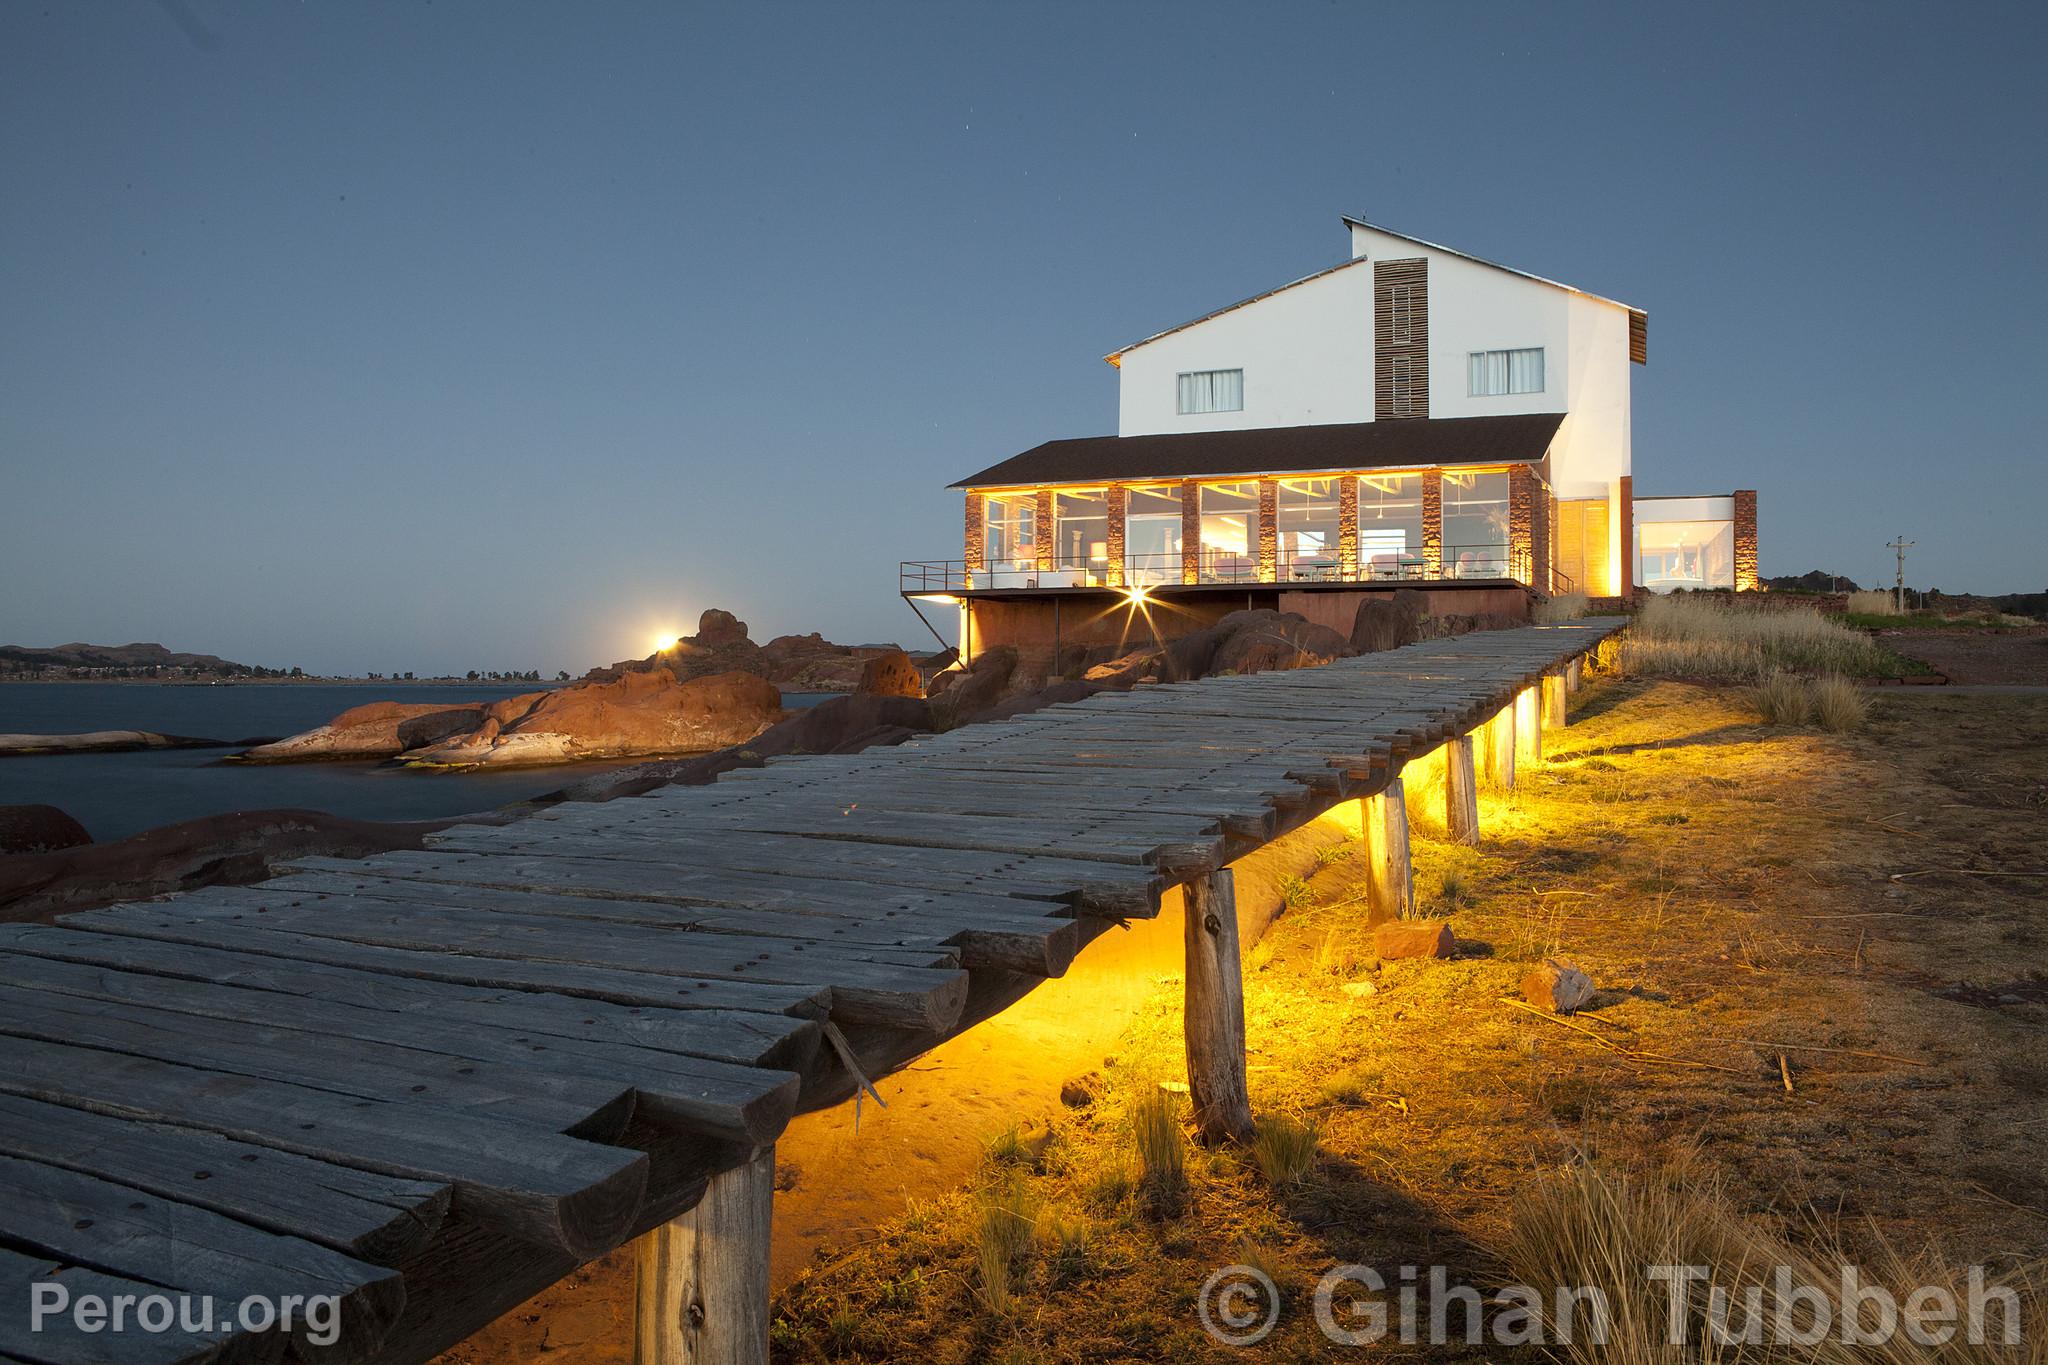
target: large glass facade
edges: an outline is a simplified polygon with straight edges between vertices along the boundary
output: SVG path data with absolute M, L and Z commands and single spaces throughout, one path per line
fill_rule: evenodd
M 1679 588 L 1730 588 L 1734 587 L 1733 524 L 1728 520 L 1672 522 L 1644 522 L 1637 525 L 1641 584 L 1650 591 L 1669 591 Z
M 987 495 L 984 506 L 984 570 L 988 577 L 988 586 L 1023 586 L 1036 572 L 1036 494 L 1028 492 Z
M 1497 578 L 1509 576 L 1509 474 L 1446 471 L 1442 477 L 1442 573 L 1444 577 Z
M 1359 561 L 1361 578 L 1396 578 L 1419 575 L 1422 567 L 1422 531 L 1421 476 L 1416 474 L 1366 474 L 1358 478 Z
M 1154 487 L 1132 487 L 1127 490 L 1125 543 L 1127 582 L 1140 586 L 1181 582 L 1183 529 L 1180 485 L 1167 484 Z
M 1206 581 L 1249 581 L 1257 578 L 1258 516 L 1258 487 L 1254 480 L 1200 486 L 1201 541 L 1200 552 L 1201 576 Z
M 1108 507 L 1106 489 L 1062 491 L 1055 494 L 1055 565 L 1062 575 L 1062 581 L 1077 573 L 1086 574 L 1088 583 L 1100 584 L 1107 581 L 1107 553 Z
M 1279 561 L 1277 570 L 1282 580 L 1313 580 L 1339 577 L 1339 480 L 1332 478 L 1279 480 L 1277 491 L 1276 522 Z

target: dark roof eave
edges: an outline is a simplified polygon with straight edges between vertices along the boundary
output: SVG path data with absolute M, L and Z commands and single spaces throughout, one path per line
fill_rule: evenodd
M 1452 465 L 1534 463 L 1544 458 L 1566 414 L 1544 413 L 1437 419 L 1394 419 L 1372 422 L 1119 437 L 1102 436 L 1049 441 L 949 485 L 962 489 L 1255 476 Z

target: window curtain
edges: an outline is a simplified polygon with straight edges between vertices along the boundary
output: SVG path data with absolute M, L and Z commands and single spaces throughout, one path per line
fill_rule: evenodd
M 1220 370 L 1215 371 L 1184 373 L 1179 376 L 1179 411 L 1184 414 L 1195 414 L 1241 410 L 1243 406 L 1243 370 Z
M 1540 348 L 1507 351 L 1507 393 L 1531 393 L 1544 391 L 1544 351 Z
M 1509 374 L 1508 352 L 1490 351 L 1469 354 L 1469 382 L 1468 391 L 1473 397 L 1506 394 Z

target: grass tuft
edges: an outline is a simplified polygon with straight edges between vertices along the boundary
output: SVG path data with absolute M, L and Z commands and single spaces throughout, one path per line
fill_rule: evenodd
M 1908 670 L 1903 661 L 1864 634 L 1811 610 L 1738 607 L 1714 601 L 1672 596 L 1649 599 L 1618 646 L 1617 666 L 1625 675 L 1657 677 L 1730 677 L 1762 680 L 1773 670 L 1838 673 L 1856 677 L 1897 676 Z
M 1815 719 L 1823 729 L 1839 734 L 1861 730 L 1867 722 L 1869 706 L 1866 694 L 1856 683 L 1839 675 L 1829 674 L 1815 680 L 1811 689 Z
M 1568 593 L 1554 596 L 1536 605 L 1531 613 L 1534 624 L 1554 624 L 1581 619 L 1588 614 L 1590 604 L 1588 596 L 1582 593 Z
M 1013 1172 L 990 1185 L 977 1198 L 975 1210 L 975 1248 L 981 1300 L 992 1314 L 1006 1315 L 1011 1304 L 1015 1263 L 1031 1250 L 1035 1235 L 1038 1203 L 1027 1181 Z
M 1794 675 L 1780 671 L 1774 671 L 1749 692 L 1750 703 L 1761 722 L 1768 725 L 1798 726 L 1806 723 L 1811 713 L 1812 703 L 1808 688 L 1804 681 Z
M 1153 1090 L 1141 1095 L 1131 1107 L 1133 1138 L 1140 1165 L 1139 1187 L 1154 1210 L 1167 1213 L 1179 1209 L 1187 1191 L 1185 1141 L 1180 1124 L 1178 1099 L 1163 1091 Z
M 1313 1169 L 1318 1149 L 1319 1131 L 1313 1124 L 1279 1114 L 1259 1122 L 1253 1144 L 1253 1158 L 1268 1183 L 1277 1188 L 1302 1183 Z

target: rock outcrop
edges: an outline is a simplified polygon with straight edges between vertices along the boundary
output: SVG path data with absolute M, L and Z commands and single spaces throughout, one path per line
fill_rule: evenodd
M 854 691 L 862 694 L 916 698 L 921 699 L 926 695 L 923 678 L 917 666 L 904 651 L 897 649 L 869 659 L 863 665 L 860 679 Z
M 1359 605 L 1350 636 L 1350 646 L 1355 653 L 1362 654 L 1394 649 L 1417 641 L 1420 615 L 1413 602 L 1400 600 L 1404 594 L 1397 594 L 1394 600 L 1368 599 Z
M 469 767 L 550 764 L 597 758 L 705 752 L 746 742 L 782 718 L 779 690 L 752 673 L 731 672 L 679 682 L 672 672 L 662 669 L 649 672 L 631 672 L 610 682 L 588 682 L 554 691 L 527 694 L 490 705 L 475 728 L 405 754 L 408 764 Z
M 1309 622 L 1301 615 L 1262 608 L 1233 612 L 1221 619 L 1215 629 L 1224 635 L 1209 662 L 1208 672 L 1244 674 L 1319 666 L 1353 653 L 1348 639 L 1331 628 Z
M 470 731 L 482 721 L 487 704 L 481 702 L 449 703 L 441 702 L 419 703 L 373 702 L 344 711 L 324 726 L 249 749 L 239 756 L 241 761 L 263 763 L 350 759 L 385 759 L 453 735 Z
M 849 646 L 834 644 L 816 633 L 778 636 L 763 646 L 751 640 L 747 624 L 729 612 L 713 607 L 702 614 L 697 632 L 644 659 L 623 661 L 588 674 L 591 681 L 611 681 L 628 673 L 668 669 L 680 681 L 727 672 L 750 672 L 789 690 L 849 692 L 858 688 L 866 664 L 872 659 L 901 651 L 892 646 Z
M 47 853 L 92 844 L 91 835 L 76 819 L 57 807 L 44 804 L 0 806 L 0 855 Z

